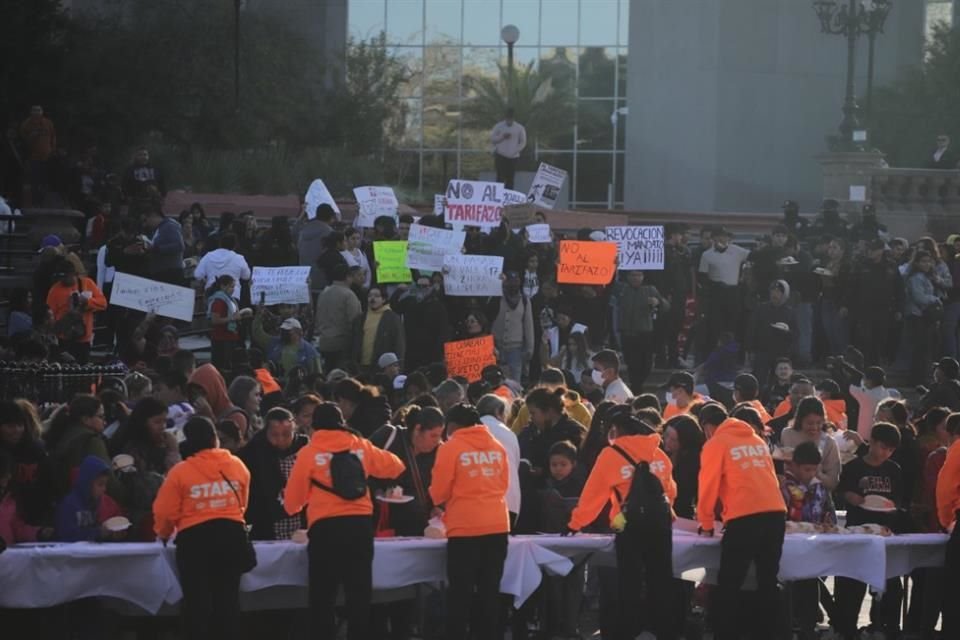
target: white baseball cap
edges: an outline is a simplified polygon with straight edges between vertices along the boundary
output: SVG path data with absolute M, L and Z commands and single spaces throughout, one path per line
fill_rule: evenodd
M 302 326 L 300 322 L 295 318 L 289 318 L 284 320 L 280 326 L 280 330 L 298 330 L 302 331 Z

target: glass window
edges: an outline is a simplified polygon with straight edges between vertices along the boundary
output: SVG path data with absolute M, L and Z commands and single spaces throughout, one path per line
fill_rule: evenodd
M 393 157 L 391 162 L 387 163 L 387 166 L 393 168 L 395 173 L 388 175 L 388 179 L 389 183 L 395 186 L 400 193 L 397 194 L 401 201 L 410 201 L 403 197 L 403 192 L 417 192 L 420 182 L 420 155 L 419 151 L 401 151 Z
M 620 0 L 619 23 L 619 27 L 618 44 L 622 46 L 627 46 L 629 43 L 629 8 L 630 0 Z
M 624 199 L 625 163 L 625 156 L 621 153 L 617 153 L 614 157 L 616 164 L 616 180 L 614 196 L 614 207 L 623 208 Z
M 625 138 L 627 126 L 628 113 L 623 113 L 622 110 L 626 110 L 626 101 L 624 100 L 617 101 L 618 107 L 616 133 L 616 149 L 623 151 L 625 148 Z
M 522 47 L 518 46 L 514 48 L 514 57 L 516 69 L 520 69 L 532 63 L 535 68 L 539 57 L 539 48 L 534 46 L 528 47 Z M 507 56 L 506 47 L 503 47 L 503 63 L 506 64 Z
M 498 80 L 500 75 L 499 67 L 500 59 L 500 50 L 496 47 L 474 47 L 463 49 L 463 74 L 466 76 L 481 77 Z M 502 62 L 506 62 L 505 56 Z
M 627 90 L 626 84 L 628 75 L 628 68 L 627 64 L 628 60 L 627 52 L 627 48 L 619 48 L 617 56 L 617 64 L 618 68 L 617 75 L 617 93 L 616 97 L 623 98 L 627 97 L 626 89 Z
M 423 44 L 423 0 L 388 0 L 387 5 L 387 40 L 389 44 Z
M 403 100 L 403 105 L 405 120 L 405 126 L 403 134 L 398 145 L 400 148 L 411 149 L 420 147 L 422 136 L 422 125 L 421 100 L 416 98 Z
M 445 43 L 456 44 L 460 43 L 461 33 L 461 13 L 462 5 L 458 0 L 426 0 L 426 44 L 438 44 Z
M 577 44 L 579 14 L 578 16 L 578 0 L 543 0 L 541 12 L 541 43 L 545 45 L 564 45 L 571 46 Z
M 458 145 L 458 131 L 461 121 L 460 101 L 457 96 L 437 97 L 426 99 L 424 103 L 423 128 L 424 147 L 435 149 L 456 149 Z
M 604 207 L 608 200 L 608 187 L 612 182 L 612 158 L 610 153 L 593 153 L 589 154 L 578 154 L 577 159 L 576 193 L 575 197 L 578 203 L 589 203 L 593 206 Z
M 611 100 L 579 100 L 578 105 L 578 135 L 577 145 L 579 149 L 612 149 L 614 144 L 612 117 L 615 103 Z
M 424 49 L 425 54 L 424 63 L 424 91 L 427 96 L 459 96 L 461 92 L 460 87 L 461 78 L 460 69 L 460 58 L 462 50 L 460 47 L 428 47 Z
M 500 20 L 499 3 L 491 0 L 463 0 L 464 19 L 463 24 L 463 44 L 490 46 L 496 46 L 501 43 L 500 34 L 501 25 Z
M 425 151 L 423 158 L 423 184 L 424 194 L 445 193 L 446 187 L 450 180 L 458 177 L 457 172 L 458 165 L 456 151 Z
M 407 74 L 407 80 L 400 89 L 400 95 L 403 97 L 417 97 L 422 95 L 423 75 L 423 49 L 420 47 L 396 47 L 389 50 L 398 60 L 404 64 Z
M 589 0 L 582 3 L 580 15 L 580 34 L 579 45 L 584 46 L 604 46 L 617 44 L 618 33 L 617 26 L 618 0 Z
M 349 30 L 351 37 L 357 40 L 368 40 L 377 36 L 384 28 L 385 4 L 384 0 L 350 0 L 348 11 Z
M 583 48 L 579 60 L 579 97 L 613 97 L 615 89 L 615 49 L 605 49 L 597 47 Z
M 567 172 L 568 176 L 562 188 L 566 191 L 569 199 L 573 172 L 573 153 L 541 153 L 536 160 L 536 166 L 539 166 L 539 162 L 543 162 L 564 170 Z
M 479 150 L 475 151 L 466 151 L 461 154 L 461 166 L 460 175 L 466 179 L 495 180 L 495 172 L 492 154 L 487 150 Z
M 520 32 L 520 38 L 517 45 L 535 46 L 539 44 L 540 10 L 540 0 L 503 0 L 502 26 L 510 24 L 517 26 Z

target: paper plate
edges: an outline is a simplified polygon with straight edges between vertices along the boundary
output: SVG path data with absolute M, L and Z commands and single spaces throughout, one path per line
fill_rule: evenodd
M 896 511 L 896 505 L 890 500 L 877 495 L 869 495 L 865 497 L 864 503 L 860 505 L 863 509 L 876 512 L 887 513 Z
M 112 460 L 113 468 L 116 470 L 123 470 L 134 466 L 135 460 L 132 455 L 126 454 L 119 454 L 114 456 Z
M 110 531 L 117 532 L 124 531 L 130 528 L 132 525 L 131 521 L 125 517 L 121 516 L 116 516 L 103 521 L 103 527 Z
M 377 496 L 376 499 L 381 502 L 393 504 L 405 504 L 410 502 L 414 500 L 414 496 L 389 497 L 383 496 Z

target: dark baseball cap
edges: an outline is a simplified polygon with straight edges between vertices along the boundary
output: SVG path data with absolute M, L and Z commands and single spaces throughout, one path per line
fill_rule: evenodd
M 947 378 L 957 378 L 960 374 L 960 362 L 951 357 L 942 357 L 935 365 L 935 367 L 940 369 Z
M 797 202 L 793 200 L 785 200 L 781 207 L 783 209 L 798 209 L 799 207 Z

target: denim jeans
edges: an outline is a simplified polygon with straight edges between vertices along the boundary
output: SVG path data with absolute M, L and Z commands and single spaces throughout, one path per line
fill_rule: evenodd
M 838 355 L 843 353 L 848 346 L 849 338 L 849 327 L 848 318 L 840 315 L 840 305 L 833 300 L 825 299 L 821 303 L 821 320 L 827 341 L 827 355 Z
M 504 348 L 500 350 L 500 360 L 505 374 L 508 379 L 520 382 L 522 378 L 524 366 L 525 355 L 522 346 L 515 348 Z

